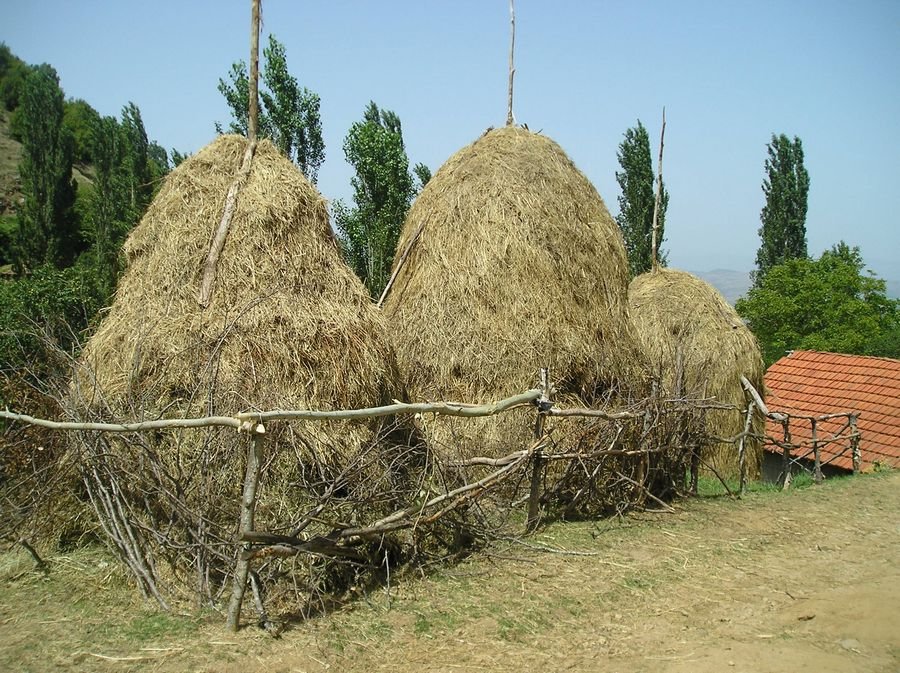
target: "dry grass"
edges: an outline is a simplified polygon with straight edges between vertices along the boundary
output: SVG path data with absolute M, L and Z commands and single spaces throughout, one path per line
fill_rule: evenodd
M 764 366 L 756 339 L 734 310 L 711 285 L 686 272 L 668 269 L 639 275 L 630 285 L 629 296 L 632 316 L 646 354 L 656 371 L 660 372 L 664 387 L 671 393 L 714 398 L 718 402 L 746 408 L 745 394 L 738 377 L 743 374 L 762 393 Z M 733 437 L 743 430 L 743 417 L 738 411 L 716 410 L 708 413 L 707 427 L 710 434 L 724 438 Z M 713 443 L 705 447 L 704 456 L 717 469 L 730 476 L 737 473 L 737 455 L 734 445 Z M 758 476 L 762 458 L 762 442 L 752 441 L 747 445 L 749 474 Z M 757 414 L 753 430 L 759 434 L 763 430 L 760 418 Z
M 538 369 L 548 366 L 557 388 L 557 401 L 598 403 L 614 392 L 622 399 L 643 386 L 644 360 L 627 313 L 627 264 L 619 230 L 598 193 L 557 144 L 544 136 L 511 126 L 490 131 L 451 157 L 431 179 L 408 213 L 397 249 L 403 251 L 415 233 L 421 231 L 387 298 L 384 308 L 404 379 L 413 398 L 489 401 L 536 385 Z M 496 453 L 521 446 L 530 434 L 530 418 L 508 414 L 504 419 L 435 429 L 430 436 L 449 446 L 470 445 L 469 451 Z

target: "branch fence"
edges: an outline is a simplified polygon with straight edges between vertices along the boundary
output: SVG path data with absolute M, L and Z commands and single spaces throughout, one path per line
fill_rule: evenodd
M 385 537 L 398 531 L 429 529 L 453 514 L 487 509 L 485 496 L 513 483 L 503 509 L 507 519 L 516 507 L 524 505 L 524 530 L 533 531 L 540 523 L 543 510 L 555 499 L 565 499 L 565 512 L 572 512 L 599 487 L 626 489 L 628 494 L 618 497 L 617 512 L 653 501 L 655 509 L 672 511 L 665 494 L 681 491 L 687 473 L 690 493 L 696 493 L 700 467 L 710 469 L 733 497 L 744 493 L 747 486 L 746 450 L 752 440 L 780 446 L 784 457 L 784 489 L 789 486 L 792 466 L 812 456 L 815 481 L 822 481 L 821 467 L 850 450 L 855 474 L 860 466 L 860 435 L 855 412 L 810 416 L 771 412 L 748 380 L 741 378 L 750 400 L 746 408 L 695 398 L 662 398 L 657 394 L 626 409 L 559 408 L 555 404 L 547 370 L 541 370 L 541 386 L 490 404 L 479 405 L 456 402 L 399 403 L 373 408 L 329 411 L 283 410 L 243 412 L 230 416 L 161 419 L 125 423 L 54 421 L 0 410 L 0 419 L 64 431 L 75 431 L 99 438 L 102 434 L 132 435 L 204 428 L 231 428 L 248 436 L 242 495 L 239 504 L 236 540 L 212 531 L 214 527 L 204 514 L 186 507 L 170 516 L 188 519 L 209 537 L 196 534 L 198 587 L 211 584 L 210 566 L 224 566 L 219 597 L 230 575 L 231 592 L 227 612 L 227 627 L 237 630 L 247 587 L 252 589 L 261 620 L 267 622 L 258 567 L 272 560 L 308 556 L 372 568 L 373 558 L 365 546 L 377 540 L 381 563 L 388 564 L 390 555 L 383 549 Z M 426 415 L 477 419 L 502 414 L 525 407 L 535 409 L 533 438 L 527 446 L 504 456 L 475 456 L 446 461 L 441 470 L 454 470 L 455 480 L 440 476 L 445 486 L 368 523 L 322 519 L 335 499 L 339 478 L 317 496 L 317 502 L 285 533 L 256 530 L 257 499 L 269 456 L 267 449 L 268 426 L 272 423 L 353 421 L 410 415 L 419 421 Z M 89 498 L 104 531 L 116 546 L 144 594 L 168 609 L 168 603 L 159 587 L 161 579 L 146 540 L 170 543 L 163 526 L 142 524 L 128 495 L 130 473 L 118 474 L 103 465 L 104 448 L 82 467 Z M 723 477 L 701 456 L 701 447 L 713 443 L 733 444 L 738 452 L 740 475 L 739 490 L 736 495 Z M 705 412 L 712 409 L 728 409 L 744 415 L 743 431 L 733 437 L 715 437 L 704 433 Z M 552 418 L 580 420 L 578 441 L 561 444 L 547 422 Z M 782 425 L 783 437 L 762 436 L 751 431 L 755 413 Z M 811 442 L 793 442 L 790 423 L 810 423 Z M 600 423 L 609 428 L 600 444 L 582 440 Z M 844 419 L 839 431 L 819 437 L 822 422 Z M 847 442 L 843 450 L 822 462 L 822 449 L 838 442 Z M 236 541 L 239 548 L 236 554 L 220 550 Z M 660 479 L 669 480 L 671 489 L 659 489 Z M 304 533 L 313 524 L 320 524 L 317 534 Z M 201 567 L 200 555 L 213 560 Z M 167 476 L 175 491 L 179 482 Z M 467 476 L 472 469 L 483 472 Z

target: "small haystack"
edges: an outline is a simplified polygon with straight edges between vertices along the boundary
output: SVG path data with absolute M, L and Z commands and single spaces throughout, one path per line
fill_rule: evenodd
M 668 269 L 638 275 L 631 283 L 629 290 L 631 314 L 647 356 L 655 370 L 660 372 L 664 387 L 670 394 L 704 397 L 745 409 L 748 404 L 739 377 L 744 374 L 759 391 L 763 390 L 764 365 L 756 339 L 735 311 L 714 287 L 687 272 Z M 734 476 L 739 472 L 736 445 L 711 442 L 701 454 L 720 474 Z M 744 417 L 739 411 L 715 410 L 707 414 L 707 433 L 722 438 L 733 437 L 743 431 Z M 762 444 L 756 440 L 746 443 L 748 474 L 758 476 L 762 457 Z M 753 429 L 756 434 L 763 433 L 761 418 L 757 413 Z
M 223 210 L 227 190 L 237 174 L 248 140 L 224 135 L 174 170 L 125 246 L 128 268 L 120 282 L 113 307 L 83 351 L 83 370 L 72 387 L 73 415 L 83 418 L 140 419 L 234 414 L 238 411 L 299 408 L 333 409 L 377 406 L 399 396 L 395 359 L 385 339 L 385 326 L 362 284 L 343 261 L 329 224 L 326 203 L 291 162 L 268 141 L 259 142 L 249 175 L 241 187 L 209 308 L 197 304 L 201 269 Z M 147 593 L 189 593 L 215 603 L 237 554 L 234 542 L 248 440 L 246 434 L 220 428 L 120 438 L 82 436 L 83 467 L 101 523 L 116 543 Z M 267 431 L 265 463 L 257 516 L 257 529 L 291 532 L 308 511 L 311 496 L 321 496 L 339 521 L 390 510 L 407 462 L 396 455 L 403 443 L 386 440 L 391 428 L 375 423 L 273 424 Z M 147 574 L 155 586 L 142 584 Z
M 595 403 L 613 397 L 619 402 L 644 389 L 643 357 L 627 313 L 627 261 L 619 230 L 598 193 L 557 144 L 543 135 L 512 127 L 491 130 L 451 157 L 429 181 L 409 211 L 397 248 L 401 253 L 414 241 L 388 295 L 384 308 L 401 370 L 411 398 L 486 403 L 536 386 L 540 367 L 549 367 L 557 389 L 553 400 L 562 403 Z M 521 448 L 532 432 L 533 411 L 473 423 L 436 420 L 429 433 L 437 448 L 465 454 L 503 454 Z

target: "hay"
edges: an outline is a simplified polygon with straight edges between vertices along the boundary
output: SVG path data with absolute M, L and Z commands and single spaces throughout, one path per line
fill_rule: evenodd
M 378 406 L 400 396 L 395 359 L 385 340 L 385 326 L 362 284 L 344 263 L 328 222 L 325 200 L 268 140 L 258 144 L 250 173 L 239 194 L 209 307 L 201 310 L 197 297 L 202 264 L 248 142 L 243 137 L 222 136 L 173 171 L 125 246 L 128 264 L 110 311 L 83 351 L 83 368 L 72 386 L 73 416 L 142 419 L 164 416 L 228 415 L 244 410 L 283 408 L 339 409 Z M 103 488 L 121 487 L 140 529 L 153 531 L 144 542 L 149 551 L 170 561 L 173 588 L 196 590 L 210 600 L 218 594 L 236 550 L 233 543 L 247 446 L 246 436 L 218 428 L 206 431 L 161 433 L 150 437 L 117 439 L 82 437 L 85 467 Z M 259 530 L 289 527 L 303 516 L 311 494 L 321 495 L 334 487 L 348 520 L 365 507 L 367 516 L 392 509 L 404 468 L 386 437 L 392 429 L 375 423 L 278 424 L 267 433 L 265 467 L 257 517 Z M 93 461 L 100 455 L 105 462 L 99 469 Z
M 742 373 L 762 392 L 764 367 L 759 347 L 754 336 L 733 309 L 715 288 L 689 273 L 668 269 L 638 275 L 631 283 L 629 290 L 632 317 L 650 362 L 660 372 L 664 387 L 670 393 L 713 398 L 719 402 L 745 408 L 747 403 L 739 378 Z M 733 437 L 743 430 L 743 416 L 737 411 L 716 410 L 708 413 L 707 433 L 724 438 Z M 729 444 L 709 443 L 702 453 L 717 470 L 731 476 L 737 476 L 738 466 L 736 448 Z M 749 474 L 758 476 L 761 465 L 762 449 L 760 441 L 750 441 L 747 451 Z M 675 381 L 679 349 L 682 363 L 682 376 L 680 384 Z M 757 416 L 753 432 L 762 433 L 761 418 Z
M 555 400 L 593 403 L 614 394 L 623 399 L 643 385 L 643 359 L 627 311 L 627 264 L 620 232 L 596 190 L 553 140 L 523 129 L 508 127 L 490 131 L 451 157 L 431 179 L 411 207 L 397 249 L 404 250 L 411 237 L 420 232 L 389 293 L 384 307 L 403 378 L 413 399 L 451 399 L 482 403 L 536 386 L 538 369 L 548 366 L 557 389 Z M 507 415 L 503 418 L 468 424 L 450 423 L 428 434 L 440 444 L 456 446 L 464 453 L 498 454 L 520 448 L 531 432 L 533 414 Z

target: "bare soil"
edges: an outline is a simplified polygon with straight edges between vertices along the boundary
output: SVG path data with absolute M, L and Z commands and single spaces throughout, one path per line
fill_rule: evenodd
M 0 671 L 172 671 L 243 672 L 397 671 L 402 672 L 499 671 L 794 672 L 899 671 L 900 655 L 900 472 L 842 479 L 788 493 L 755 493 L 738 502 L 722 498 L 681 501 L 675 514 L 642 514 L 614 520 L 551 525 L 525 543 L 498 544 L 489 554 L 423 578 L 407 578 L 335 614 L 290 628 L 277 640 L 250 625 L 237 635 L 226 632 L 218 615 L 184 616 L 161 614 L 135 600 L 113 562 L 97 551 L 54 557 L 47 578 L 32 569 L 30 559 L 21 550 L 0 555 Z M 535 545 L 566 551 L 538 551 Z

